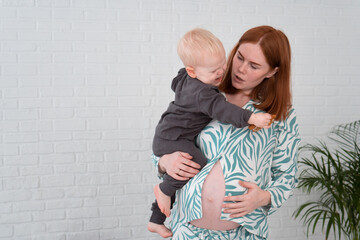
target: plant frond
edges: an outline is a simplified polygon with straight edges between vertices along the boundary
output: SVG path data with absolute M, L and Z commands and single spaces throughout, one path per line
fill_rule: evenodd
M 305 167 L 300 174 L 298 187 L 309 194 L 314 191 L 321 191 L 318 200 L 301 204 L 295 211 L 293 215 L 296 218 L 301 216 L 301 219 L 307 227 L 307 236 L 311 231 L 313 234 L 317 226 L 321 223 L 321 228 L 324 232 L 327 239 L 332 231 L 340 240 L 342 233 L 349 239 L 359 240 L 360 236 L 360 142 L 360 120 L 354 122 L 337 126 L 332 129 L 329 138 L 337 145 L 329 147 L 325 141 L 319 141 L 315 144 L 307 144 L 301 147 L 301 153 L 311 153 L 306 157 L 302 157 L 298 164 Z

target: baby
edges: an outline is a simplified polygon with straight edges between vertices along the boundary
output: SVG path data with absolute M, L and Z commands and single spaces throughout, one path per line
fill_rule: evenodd
M 153 153 L 160 157 L 164 155 L 178 151 L 189 153 L 193 158 L 191 159 L 202 167 L 206 165 L 207 161 L 205 157 L 195 145 L 195 138 L 200 132 L 212 119 L 231 124 L 238 128 L 246 127 L 252 124 L 259 128 L 269 128 L 272 121 L 271 115 L 267 113 L 254 113 L 227 102 L 223 94 L 219 92 L 217 87 L 220 83 L 224 74 L 226 66 L 225 50 L 220 40 L 207 30 L 196 28 L 186 33 L 180 40 L 178 46 L 178 54 L 185 67 L 179 70 L 178 75 L 173 79 L 171 87 L 175 94 L 175 100 L 171 102 L 168 108 L 162 116 L 156 128 L 153 143 Z M 163 223 L 170 214 L 170 209 L 175 197 L 175 192 L 186 184 L 188 181 L 179 181 L 164 173 L 163 182 L 155 186 L 154 191 L 156 200 L 152 205 L 152 215 L 148 224 L 148 230 L 159 234 L 165 238 L 172 236 L 172 232 Z

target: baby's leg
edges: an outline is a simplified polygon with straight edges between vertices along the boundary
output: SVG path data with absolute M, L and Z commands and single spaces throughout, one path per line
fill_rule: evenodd
M 173 235 L 172 234 L 171 230 L 167 228 L 164 224 L 166 217 L 161 211 L 158 206 L 157 202 L 155 201 L 152 205 L 151 211 L 152 209 L 152 214 L 149 222 L 147 227 L 150 232 L 158 233 L 158 234 L 164 238 L 170 237 Z M 171 199 L 171 207 L 175 200 L 175 196 L 172 196 Z
M 169 175 L 165 173 L 163 180 L 163 182 L 156 186 L 155 185 L 154 192 L 159 206 L 162 212 L 167 216 L 168 212 L 170 215 L 170 201 L 168 197 L 169 196 L 175 195 L 176 190 L 180 189 L 189 181 L 187 180 L 183 181 L 177 180 Z M 180 139 L 171 143 L 173 144 L 167 144 L 172 146 L 173 152 L 178 151 L 189 153 L 193 157 L 192 160 L 197 163 L 201 166 L 201 168 L 205 166 L 207 162 L 206 158 L 196 146 L 195 142 L 188 140 L 184 139 Z
M 166 217 L 169 217 L 170 215 L 170 209 L 171 201 L 170 196 L 165 195 L 161 190 L 159 187 L 159 184 L 157 184 L 154 188 L 154 194 L 160 210 L 161 210 L 162 213 L 166 215 Z
M 150 222 L 149 222 L 147 226 L 148 230 L 151 232 L 153 232 L 159 234 L 161 237 L 166 238 L 170 237 L 172 236 L 172 232 L 166 226 L 162 224 L 158 224 Z
M 201 168 L 206 165 L 207 161 L 205 157 L 201 152 L 196 146 L 195 141 L 186 139 L 179 139 L 174 141 L 158 138 L 154 138 L 153 145 L 153 150 L 155 155 L 160 156 L 178 151 L 189 153 L 193 158 L 191 159 L 195 162 L 200 164 Z M 167 217 L 170 216 L 170 203 L 171 205 L 170 196 L 175 195 L 176 190 L 180 189 L 189 181 L 179 181 L 167 174 L 165 174 L 163 178 L 163 182 L 155 186 L 154 191 L 155 196 L 159 207 L 162 213 L 164 213 Z

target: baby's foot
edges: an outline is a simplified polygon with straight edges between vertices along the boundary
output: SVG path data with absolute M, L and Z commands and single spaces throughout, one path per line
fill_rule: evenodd
M 166 238 L 170 237 L 172 236 L 172 232 L 166 227 L 162 224 L 157 224 L 150 222 L 149 222 L 147 226 L 148 230 L 151 232 L 158 233 L 161 237 Z
M 154 188 L 154 192 L 160 211 L 168 217 L 170 216 L 170 212 L 171 198 L 163 193 L 159 187 L 159 184 L 157 184 Z

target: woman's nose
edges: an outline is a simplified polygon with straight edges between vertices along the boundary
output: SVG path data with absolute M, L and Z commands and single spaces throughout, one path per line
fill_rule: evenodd
M 245 73 L 245 64 L 244 63 L 240 63 L 239 67 L 238 68 L 239 72 L 244 73 Z

